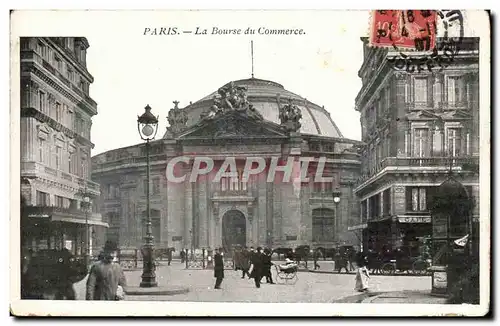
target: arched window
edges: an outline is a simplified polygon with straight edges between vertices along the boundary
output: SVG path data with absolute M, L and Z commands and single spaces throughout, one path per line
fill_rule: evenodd
M 335 233 L 335 220 L 334 211 L 330 209 L 323 208 L 313 209 L 312 216 L 312 222 L 313 228 L 312 233 L 313 237 L 313 241 L 318 242 L 329 242 L 334 241 Z

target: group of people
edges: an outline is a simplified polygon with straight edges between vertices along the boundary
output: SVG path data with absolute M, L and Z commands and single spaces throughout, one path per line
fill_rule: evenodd
M 245 248 L 238 252 L 235 258 L 235 270 L 242 270 L 242 279 L 244 279 L 247 275 L 249 279 L 254 279 L 254 281 L 256 288 L 260 288 L 262 280 L 265 276 L 267 284 L 274 284 L 272 277 L 271 268 L 273 264 L 271 260 L 272 252 L 268 249 L 263 249 L 260 247 L 255 248 L 251 247 L 249 249 Z M 221 249 L 216 249 L 214 257 L 214 276 L 216 279 L 214 289 L 220 289 L 221 284 L 224 277 L 224 263 Z
M 54 300 L 76 300 L 74 284 L 83 280 L 88 276 L 86 283 L 86 300 L 119 300 L 124 298 L 124 288 L 126 284 L 124 273 L 117 259 L 117 247 L 111 242 L 107 242 L 95 263 L 89 269 L 85 260 L 75 258 L 67 248 L 57 249 L 46 249 L 35 252 L 28 251 L 24 252 L 21 258 L 21 299 Z

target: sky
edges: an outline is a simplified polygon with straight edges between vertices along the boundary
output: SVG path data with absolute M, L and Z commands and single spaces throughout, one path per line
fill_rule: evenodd
M 230 81 L 251 77 L 251 58 L 250 41 L 254 40 L 254 77 L 281 83 L 287 89 L 321 106 L 325 106 L 345 137 L 360 140 L 359 113 L 354 110 L 354 100 L 361 86 L 357 73 L 362 63 L 362 43 L 359 37 L 367 35 L 369 15 L 368 11 L 294 12 L 224 12 L 165 12 L 123 13 L 103 12 L 92 16 L 93 25 L 107 25 L 100 33 L 87 35 L 90 46 L 87 55 L 88 69 L 95 79 L 90 88 L 90 95 L 98 104 L 98 115 L 93 118 L 91 138 L 95 145 L 92 155 L 141 142 L 137 131 L 136 120 L 148 103 L 153 109 L 153 113 L 159 116 L 158 137 L 162 137 L 168 124 L 166 118 L 174 100 L 179 101 L 181 108 L 204 97 Z M 172 36 L 145 36 L 143 31 L 147 28 L 176 27 L 183 30 L 207 29 L 210 34 L 212 29 L 247 28 L 302 28 L 306 34 L 293 36 L 245 35 L 198 35 L 187 34 Z
M 183 107 L 204 97 L 230 81 L 251 78 L 251 60 L 250 41 L 254 42 L 254 77 L 281 83 L 286 89 L 326 108 L 345 138 L 361 140 L 359 114 L 355 109 L 355 98 L 361 87 L 358 71 L 363 61 L 363 44 L 360 38 L 368 35 L 371 12 L 359 10 L 247 11 L 183 11 L 179 10 L 131 11 L 91 10 L 86 11 L 22 11 L 20 20 L 31 24 L 14 24 L 13 34 L 40 36 L 41 30 L 45 36 L 86 36 L 90 44 L 87 54 L 87 66 L 94 79 L 90 87 L 90 95 L 98 104 L 98 113 L 93 119 L 91 138 L 95 145 L 92 155 L 142 142 L 137 131 L 137 116 L 142 114 L 146 105 L 150 105 L 154 114 L 159 116 L 158 139 L 164 135 L 167 125 L 167 115 L 175 100 Z M 194 31 L 207 29 L 207 35 L 184 34 L 172 35 L 144 35 L 146 29 L 163 28 Z M 258 35 L 259 27 L 270 29 L 302 29 L 305 33 L 301 35 Z M 212 35 L 213 27 L 220 29 L 255 29 L 256 35 Z M 465 21 L 486 23 L 484 14 L 477 17 L 468 16 Z M 466 30 L 466 35 L 474 36 L 471 32 Z

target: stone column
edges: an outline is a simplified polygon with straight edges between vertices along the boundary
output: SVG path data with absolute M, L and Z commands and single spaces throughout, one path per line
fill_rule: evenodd
M 384 216 L 385 211 L 384 210 L 384 198 L 383 193 L 384 193 L 383 191 L 379 193 L 380 212 L 379 213 L 380 216 Z
M 209 198 L 207 180 L 208 179 L 199 177 L 198 186 L 198 201 L 197 199 L 198 205 L 198 225 L 199 231 L 196 233 L 198 234 L 200 247 L 208 247 L 208 214 L 209 216 L 208 207 L 208 196 Z
M 209 245 L 211 249 L 217 248 L 221 246 L 221 239 L 220 232 L 221 227 L 220 223 L 221 217 L 220 219 L 219 203 L 217 202 L 213 202 L 212 206 L 212 210 L 213 218 L 211 224 L 211 234 L 210 241 Z
M 186 178 L 184 182 L 184 189 L 185 193 L 184 202 L 184 246 L 191 251 L 192 245 L 194 245 L 192 239 L 192 233 L 195 230 L 192 230 L 193 214 L 193 184 L 189 181 L 191 173 L 192 164 L 187 164 L 185 170 Z
M 283 231 L 282 226 L 282 204 L 281 185 L 279 184 L 273 183 L 273 212 L 272 210 L 273 218 L 273 233 L 272 237 L 273 239 L 273 243 L 277 243 L 281 244 L 284 239 Z
M 258 234 L 258 231 L 256 231 L 256 224 L 258 223 L 257 219 L 254 218 L 254 210 L 253 203 L 247 203 L 247 210 L 248 214 L 247 219 L 247 238 L 250 242 L 250 246 L 254 246 L 254 247 L 263 245 L 259 242 Z

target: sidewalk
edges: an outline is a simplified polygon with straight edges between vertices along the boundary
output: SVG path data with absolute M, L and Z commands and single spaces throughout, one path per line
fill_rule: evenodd
M 427 291 L 410 291 L 388 292 L 381 293 L 371 296 L 369 295 L 360 302 L 362 303 L 372 303 L 377 304 L 390 303 L 423 304 L 446 304 L 446 298 L 431 295 L 431 290 Z

